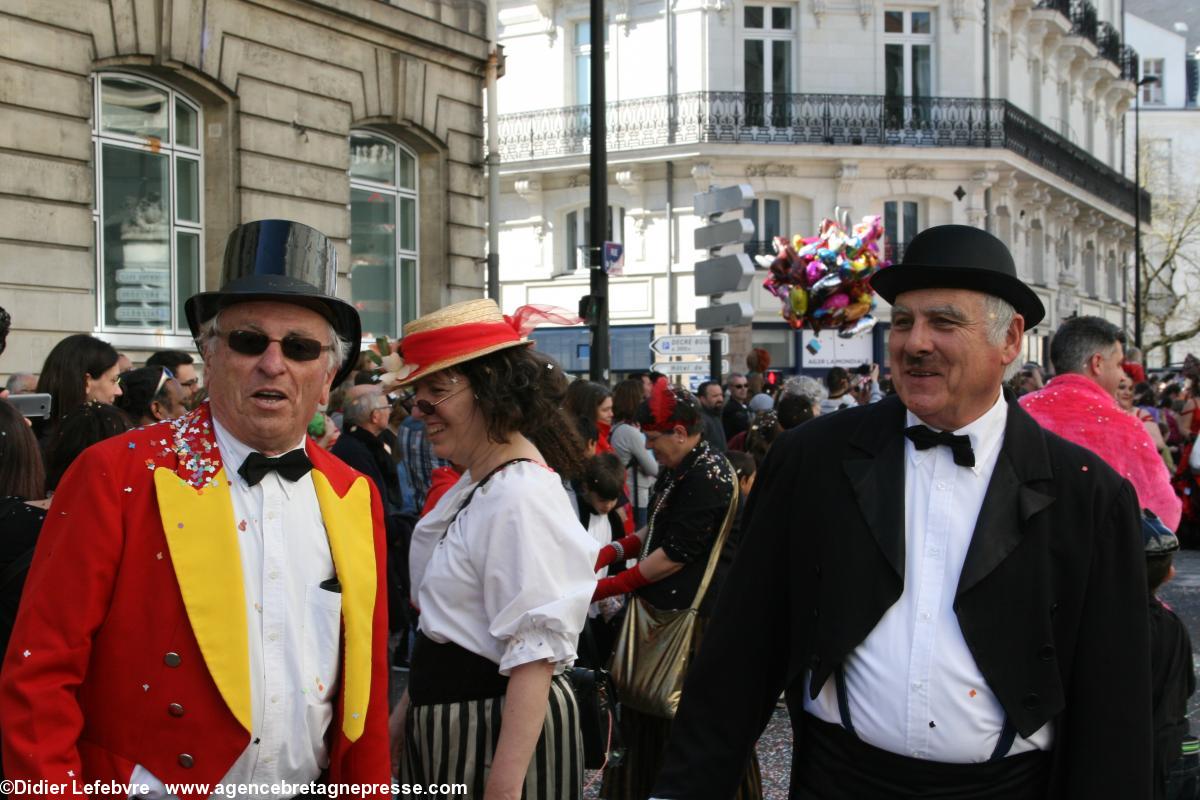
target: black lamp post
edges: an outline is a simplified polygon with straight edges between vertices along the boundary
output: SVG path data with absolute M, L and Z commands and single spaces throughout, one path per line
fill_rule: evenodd
M 1142 288 L 1141 283 L 1142 261 L 1141 234 L 1141 201 L 1142 189 L 1140 183 L 1140 149 L 1139 134 L 1140 96 L 1142 87 L 1159 83 L 1157 76 L 1146 76 L 1137 81 L 1135 95 L 1135 134 L 1134 138 L 1135 182 L 1135 250 L 1134 301 L 1134 342 L 1139 351 L 1142 349 Z

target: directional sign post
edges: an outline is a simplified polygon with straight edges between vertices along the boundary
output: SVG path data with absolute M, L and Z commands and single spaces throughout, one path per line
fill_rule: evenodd
M 663 356 L 707 355 L 710 351 L 710 335 L 665 335 L 657 338 L 651 342 L 650 349 L 655 354 Z M 715 335 L 721 340 L 721 355 L 727 355 L 729 347 L 729 334 L 719 333 Z
M 651 369 L 664 374 L 674 374 L 681 375 L 694 374 L 701 375 L 706 374 L 712 376 L 717 373 L 710 371 L 711 365 L 704 361 L 673 361 L 669 362 L 655 362 Z M 730 369 L 728 360 L 721 359 L 718 364 L 721 372 L 726 372 Z M 719 377 L 713 377 L 712 380 L 719 380 Z
M 723 372 L 728 371 L 728 363 L 721 360 L 722 351 L 718 336 L 719 329 L 749 323 L 753 317 L 753 307 L 747 302 L 721 304 L 722 293 L 745 291 L 754 275 L 754 267 L 746 253 L 722 254 L 721 249 L 728 245 L 741 244 L 754 238 L 754 222 L 744 218 L 719 221 L 721 214 L 746 208 L 755 198 L 753 190 L 749 185 L 741 184 L 736 186 L 718 188 L 694 196 L 694 212 L 707 222 L 694 230 L 694 249 L 708 251 L 709 258 L 695 263 L 695 292 L 701 296 L 710 296 L 710 305 L 696 309 L 696 327 L 711 330 L 710 347 L 710 378 L 720 383 Z

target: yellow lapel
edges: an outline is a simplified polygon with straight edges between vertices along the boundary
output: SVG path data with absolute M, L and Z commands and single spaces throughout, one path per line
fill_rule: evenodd
M 342 613 L 344 626 L 345 654 L 343 669 L 343 732 L 350 742 L 356 741 L 363 733 L 371 687 L 372 636 L 377 584 L 373 523 L 370 489 L 366 478 L 358 476 L 343 497 L 339 496 L 322 472 L 315 468 L 311 473 L 342 593 Z
M 211 676 L 232 713 L 248 732 L 252 729 L 252 721 L 247 622 L 240 552 L 236 535 L 230 490 L 223 466 L 203 488 L 195 488 L 169 468 L 157 468 L 154 473 L 159 511 L 173 566 L 191 626 Z

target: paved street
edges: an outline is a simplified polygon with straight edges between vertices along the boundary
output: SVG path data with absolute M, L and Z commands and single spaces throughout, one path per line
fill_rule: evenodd
M 777 709 L 757 747 L 763 778 L 765 800 L 786 800 L 790 773 L 791 732 L 786 709 Z M 1187 624 L 1194 644 L 1200 641 L 1200 551 L 1188 550 L 1179 552 L 1176 561 L 1178 575 L 1161 593 L 1163 598 Z M 1189 703 L 1189 715 L 1193 731 L 1200 729 L 1200 691 Z M 599 780 L 584 795 L 589 798 L 598 798 Z M 394 676 L 406 678 L 406 674 L 393 672 Z

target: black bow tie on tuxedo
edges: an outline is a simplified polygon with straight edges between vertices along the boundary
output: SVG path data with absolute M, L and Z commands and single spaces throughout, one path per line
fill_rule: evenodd
M 238 470 L 238 474 L 251 486 L 257 485 L 269 472 L 276 471 L 285 479 L 295 482 L 309 472 L 312 468 L 311 462 L 303 449 L 297 449 L 278 457 L 270 458 L 258 452 L 251 452 Z
M 924 450 L 941 445 L 948 446 L 951 450 L 955 464 L 966 467 L 974 467 L 975 459 L 969 436 L 957 435 L 944 431 L 936 431 L 923 425 L 915 425 L 905 429 L 905 434 L 913 443 L 918 450 Z

